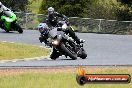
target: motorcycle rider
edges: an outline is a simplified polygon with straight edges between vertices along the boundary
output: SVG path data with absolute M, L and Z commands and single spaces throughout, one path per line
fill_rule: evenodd
M 8 15 L 6 16 L 11 15 L 7 13 L 12 12 L 9 8 L 5 7 L 0 1 L 0 17 L 4 14 Z M 4 28 L 3 25 L 3 20 L 0 20 L 0 27 L 3 28 Z
M 64 19 L 62 20 L 67 20 L 67 17 L 66 16 L 55 11 L 53 7 L 49 7 L 48 10 L 48 16 L 46 20 L 47 20 L 47 21 L 48 26 L 53 26 L 53 27 L 57 26 L 58 22 L 58 17 L 60 17 Z M 85 40 L 81 39 L 79 39 L 75 33 L 71 28 L 72 27 L 67 27 L 70 25 L 67 25 L 66 23 L 62 25 L 62 30 L 67 33 L 69 33 L 69 34 L 76 42 L 77 43 L 79 44 L 85 42 Z
M 63 18 L 63 20 L 67 20 L 67 17 L 66 16 L 55 11 L 53 7 L 49 7 L 48 10 L 48 16 L 46 20 L 46 24 L 47 23 L 49 27 L 56 27 L 57 26 L 59 22 L 58 21 L 58 17 Z M 67 23 L 63 23 L 62 26 L 62 30 L 67 33 L 69 33 L 69 34 L 76 42 L 78 44 L 85 42 L 85 40 L 81 39 L 78 38 L 74 31 L 70 28 L 68 23 L 66 24 Z M 53 51 L 51 55 L 50 56 L 51 60 L 52 59 L 58 58 L 61 54 L 56 51 L 57 50 L 53 48 Z
M 39 39 L 41 43 L 44 42 L 46 46 L 48 46 L 52 47 L 47 39 L 49 38 L 49 34 L 48 36 L 49 32 L 50 29 L 46 23 L 40 23 L 37 28 L 38 28 L 38 29 L 41 34 L 39 38 Z M 57 58 L 61 55 L 56 51 L 57 50 L 53 48 L 53 50 L 51 51 L 53 51 L 50 56 L 50 58 L 53 58 L 51 59 L 56 58 Z
M 47 39 L 49 38 L 48 34 L 50 29 L 46 23 L 40 23 L 37 28 L 38 28 L 38 29 L 41 34 L 39 38 L 39 39 L 41 43 L 44 42 L 46 46 L 47 44 L 48 46 L 48 42 Z

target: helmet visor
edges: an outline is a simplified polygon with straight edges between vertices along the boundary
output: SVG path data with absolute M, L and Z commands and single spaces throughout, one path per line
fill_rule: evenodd
M 51 10 L 52 11 L 48 11 L 49 14 L 53 14 L 55 12 Z
M 37 29 L 40 31 L 38 32 L 42 33 L 44 30 L 42 27 Z

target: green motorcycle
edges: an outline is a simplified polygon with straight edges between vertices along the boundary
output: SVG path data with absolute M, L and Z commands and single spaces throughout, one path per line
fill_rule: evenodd
M 13 31 L 18 31 L 19 33 L 23 33 L 23 29 L 20 27 L 21 26 L 17 24 L 17 19 L 16 15 L 12 12 L 10 11 L 6 11 L 1 17 L 1 21 L 3 22 L 2 26 L 2 30 L 3 28 L 6 32 Z

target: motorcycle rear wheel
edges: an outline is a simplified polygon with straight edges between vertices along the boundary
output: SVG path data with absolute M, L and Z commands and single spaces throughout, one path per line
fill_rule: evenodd
M 18 32 L 21 34 L 23 33 L 23 29 L 19 26 L 21 25 L 15 24 L 15 26 Z

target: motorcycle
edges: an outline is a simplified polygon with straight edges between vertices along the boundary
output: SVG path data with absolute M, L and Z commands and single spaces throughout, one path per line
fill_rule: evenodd
M 52 28 L 49 32 L 49 38 L 47 39 L 48 41 L 52 46 L 54 50 L 53 51 L 51 59 L 55 60 L 57 58 L 62 55 L 65 55 L 67 57 L 68 55 L 71 59 L 72 57 L 72 60 L 76 60 L 78 56 L 79 57 L 83 59 L 84 59 L 88 56 L 87 55 L 84 49 L 83 48 L 83 44 L 78 45 L 70 36 L 69 38 L 69 35 L 62 31 L 60 27 L 56 27 Z
M 6 32 L 13 31 L 18 31 L 19 33 L 23 33 L 23 29 L 19 26 L 21 25 L 18 25 L 17 21 L 17 17 L 16 16 L 13 12 L 9 11 L 5 11 L 7 12 L 1 16 L 1 21 L 3 22 L 2 26 L 2 30 L 3 28 Z

